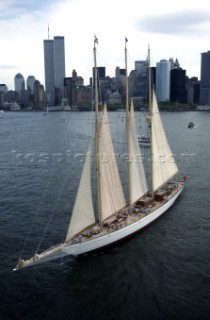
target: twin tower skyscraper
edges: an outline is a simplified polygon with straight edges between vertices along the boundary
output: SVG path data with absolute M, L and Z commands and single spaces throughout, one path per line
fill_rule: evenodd
M 65 67 L 65 51 L 64 36 L 55 36 L 53 40 L 50 39 L 44 40 L 44 58 L 45 80 L 45 85 L 47 104 L 52 105 L 59 103 L 59 101 L 64 95 L 64 89 Z

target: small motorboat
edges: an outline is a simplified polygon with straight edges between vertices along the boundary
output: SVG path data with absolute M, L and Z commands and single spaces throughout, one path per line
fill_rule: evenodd
M 188 127 L 189 128 L 193 128 L 194 127 L 194 123 L 193 122 L 189 122 Z
M 139 137 L 138 135 L 138 141 L 141 146 L 150 146 L 150 138 L 144 135 L 140 135 Z

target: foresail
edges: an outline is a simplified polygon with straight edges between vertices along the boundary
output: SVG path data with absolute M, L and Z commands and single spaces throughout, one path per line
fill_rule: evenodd
M 92 198 L 91 179 L 91 157 L 92 143 L 91 143 L 86 154 L 84 165 L 81 177 L 77 194 L 72 214 L 67 234 L 66 241 L 67 241 L 82 230 L 95 222 L 95 218 Z
M 101 217 L 102 221 L 114 213 L 123 208 L 126 204 L 120 178 L 117 164 L 113 146 L 111 136 L 109 123 L 106 104 L 104 108 L 100 125 L 99 139 L 100 167 L 100 179 L 101 201 Z
M 155 94 L 153 90 L 152 109 L 152 137 L 151 135 L 152 143 L 152 183 L 153 191 L 157 190 L 161 186 L 171 178 L 178 172 L 178 168 L 167 140 L 165 133 L 160 116 L 157 102 Z
M 136 125 L 135 117 L 134 112 L 133 101 L 132 99 L 129 118 L 129 123 L 128 136 L 130 149 L 129 153 L 130 153 L 129 157 L 130 165 L 130 199 L 132 205 L 135 202 L 144 195 L 145 195 L 148 190 L 148 188 L 144 170 L 143 161 L 140 150 L 138 141 Z

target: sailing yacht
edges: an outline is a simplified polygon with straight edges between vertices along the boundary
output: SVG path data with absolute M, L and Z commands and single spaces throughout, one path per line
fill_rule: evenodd
M 166 137 L 162 123 L 154 90 L 151 90 L 150 100 L 150 114 L 148 118 L 151 130 L 151 170 L 152 184 L 150 192 L 148 186 L 141 155 L 138 139 L 134 110 L 133 101 L 129 103 L 128 90 L 127 57 L 127 38 L 125 42 L 126 97 L 126 121 L 128 181 L 128 202 L 125 199 L 111 137 L 108 115 L 106 104 L 104 104 L 102 115 L 99 118 L 97 76 L 97 71 L 96 50 L 97 38 L 95 37 L 93 50 L 94 54 L 95 86 L 95 136 L 94 143 L 91 141 L 88 147 L 86 155 L 79 185 L 66 237 L 63 243 L 56 245 L 41 253 L 37 252 L 30 258 L 25 260 L 21 257 L 18 261 L 16 267 L 12 270 L 17 270 L 44 262 L 70 255 L 75 256 L 99 250 L 114 244 L 122 240 L 143 229 L 160 217 L 172 206 L 182 192 L 184 186 L 182 181 L 172 181 L 178 173 L 178 169 Z M 91 182 L 91 157 L 93 146 L 95 146 L 96 170 L 97 204 L 97 212 L 95 212 L 93 204 Z

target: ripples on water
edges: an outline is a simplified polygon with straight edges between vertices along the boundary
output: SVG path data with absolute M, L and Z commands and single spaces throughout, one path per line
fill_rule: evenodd
M 1 225 L 0 230 L 1 248 L 0 271 L 1 283 L 0 290 L 1 306 L 0 311 L 1 319 L 61 319 L 116 319 L 209 319 L 210 309 L 210 255 L 209 251 L 210 235 L 209 191 L 210 121 L 210 113 L 200 112 L 163 113 L 164 126 L 181 172 L 187 174 L 187 181 L 184 193 L 167 214 L 148 229 L 109 251 L 78 258 L 69 258 L 16 272 L 11 272 L 24 246 L 24 242 L 33 223 L 35 215 L 39 213 L 27 245 L 24 249 L 24 257 L 33 254 L 50 218 L 52 223 L 46 233 L 45 242 L 40 245 L 42 249 L 64 240 L 82 166 L 82 157 L 90 137 L 93 120 L 90 113 L 71 112 L 66 114 L 66 122 L 60 122 L 60 113 L 54 113 L 44 116 L 40 113 L 4 113 L 4 118 L 0 119 L 0 199 Z M 121 154 L 122 148 L 117 149 L 117 142 L 121 142 L 124 134 L 121 128 L 124 124 L 124 114 L 110 113 L 110 120 L 117 153 Z M 143 114 L 137 113 L 138 126 L 143 134 Z M 188 121 L 194 121 L 197 126 L 193 129 L 187 129 Z

